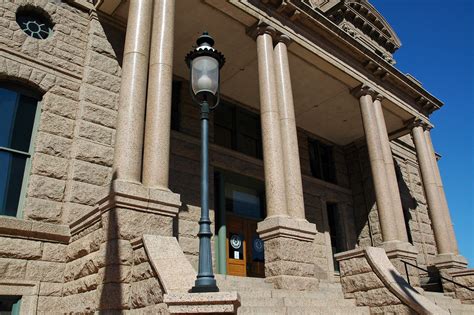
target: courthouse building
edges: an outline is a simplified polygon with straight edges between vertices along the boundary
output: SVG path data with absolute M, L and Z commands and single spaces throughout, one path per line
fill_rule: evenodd
M 444 104 L 423 88 L 421 81 L 396 69 L 396 52 L 402 45 L 395 31 L 378 11 L 366 0 L 1 0 L 0 5 L 0 314 L 181 313 L 295 314 L 467 314 L 474 311 L 474 274 L 459 251 L 431 137 L 430 116 Z M 220 103 L 210 116 L 210 207 L 213 267 L 220 292 L 189 293 L 196 277 L 199 250 L 200 188 L 200 115 L 189 94 L 189 70 L 184 60 L 202 31 L 208 31 L 227 60 L 220 73 Z

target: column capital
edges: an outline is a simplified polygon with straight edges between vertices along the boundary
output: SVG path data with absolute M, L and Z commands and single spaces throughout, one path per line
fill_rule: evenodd
M 259 35 L 268 34 L 274 39 L 276 38 L 277 32 L 273 27 L 263 22 L 259 21 L 253 25 L 248 28 L 247 29 L 246 33 L 255 40 Z
M 406 124 L 407 128 L 412 129 L 416 127 L 421 127 L 425 130 L 430 130 L 434 127 L 430 123 L 424 120 L 419 117 L 415 117 L 414 119 L 409 120 Z
M 276 39 L 276 44 L 280 43 L 280 42 L 284 44 L 288 47 L 292 42 L 292 40 L 288 35 L 279 33 L 276 36 L 275 41 Z
M 354 88 L 350 91 L 352 95 L 356 97 L 357 98 L 359 98 L 363 96 L 368 95 L 372 96 L 373 100 L 374 99 L 380 94 L 371 86 L 363 83 L 363 84 L 360 85 Z

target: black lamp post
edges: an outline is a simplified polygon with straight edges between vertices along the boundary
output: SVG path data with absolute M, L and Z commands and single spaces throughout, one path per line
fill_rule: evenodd
M 190 290 L 193 292 L 215 292 L 219 291 L 214 276 L 212 268 L 211 239 L 212 233 L 210 229 L 209 208 L 208 202 L 209 198 L 208 159 L 208 121 L 210 111 L 217 107 L 219 100 L 219 91 L 220 79 L 219 72 L 225 61 L 223 54 L 213 48 L 214 42 L 213 38 L 205 31 L 196 41 L 198 46 L 186 55 L 185 61 L 190 70 L 190 91 L 193 101 L 200 105 L 201 117 L 201 217 L 199 223 L 200 227 L 198 235 L 199 239 L 199 264 L 197 278 L 195 282 L 195 286 Z

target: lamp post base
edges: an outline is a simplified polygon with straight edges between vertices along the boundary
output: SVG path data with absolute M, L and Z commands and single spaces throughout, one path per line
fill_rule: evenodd
M 219 292 L 219 288 L 217 287 L 216 280 L 212 277 L 208 277 L 204 278 L 196 279 L 194 287 L 192 287 L 191 292 L 193 293 L 214 292 Z

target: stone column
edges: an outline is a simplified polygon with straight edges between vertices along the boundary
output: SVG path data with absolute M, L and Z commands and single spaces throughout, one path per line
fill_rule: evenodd
M 153 20 L 149 72 L 148 92 L 143 160 L 143 184 L 149 187 L 155 187 L 161 189 L 168 189 L 169 171 L 170 137 L 172 96 L 172 79 L 174 22 L 175 0 L 155 0 L 153 10 Z
M 122 74 L 119 104 L 119 108 L 114 158 L 114 164 L 115 178 L 124 181 L 139 183 L 141 180 L 141 173 L 146 93 L 146 86 L 148 74 L 148 64 L 150 45 L 150 31 L 152 16 L 152 6 L 153 2 L 148 0 L 131 0 L 130 3 L 123 59 Z
M 263 150 L 266 196 L 267 217 L 280 216 L 288 216 L 287 209 L 287 204 L 285 188 L 285 177 L 283 165 L 283 158 L 281 138 L 280 120 L 275 81 L 275 74 L 273 54 L 273 37 L 275 34 L 275 29 L 268 27 L 260 27 L 257 39 L 258 68 L 259 78 L 260 108 Z
M 442 204 L 443 210 L 445 216 L 445 220 L 450 240 L 451 247 L 454 254 L 458 254 L 459 253 L 456 239 L 447 201 L 445 194 L 443 185 L 435 153 L 430 134 L 430 128 L 426 128 L 424 132 L 425 137 L 428 148 L 430 152 L 430 156 L 437 186 L 438 186 L 439 196 Z
M 430 215 L 438 250 L 438 254 L 445 254 L 452 253 L 449 236 L 442 207 L 441 201 L 439 197 L 439 190 L 436 182 L 429 151 L 424 132 L 424 127 L 422 123 L 416 122 L 412 130 L 415 145 L 419 164 L 421 171 L 422 179 Z
M 288 216 L 287 196 L 284 165 L 287 156 L 283 156 L 280 114 L 277 92 L 279 88 L 276 84 L 274 54 L 279 56 L 280 53 L 274 52 L 273 47 L 274 29 L 260 24 L 256 29 L 259 79 L 261 120 L 267 209 L 267 217 L 262 221 L 258 223 L 257 231 L 264 242 L 265 260 L 265 273 L 267 280 L 273 283 L 276 288 L 310 290 L 318 288 L 318 282 L 315 278 L 315 259 L 313 242 L 316 231 L 315 225 L 304 220 L 293 218 Z M 286 89 L 292 85 L 285 85 Z M 291 138 L 291 130 L 288 134 Z M 295 146 L 292 150 L 298 150 Z
M 381 148 L 387 175 L 387 181 L 389 186 L 392 205 L 391 211 L 392 211 L 395 218 L 394 224 L 396 224 L 398 233 L 398 240 L 405 242 L 408 242 L 408 238 L 406 228 L 402 204 L 393 159 L 391 148 L 382 107 L 381 103 L 382 97 L 378 94 L 373 103 L 374 105 L 374 110 L 381 142 Z
M 305 220 L 305 209 L 304 204 L 302 182 L 300 162 L 298 146 L 297 132 L 294 109 L 293 98 L 290 74 L 288 58 L 287 47 L 290 41 L 289 37 L 285 35 L 278 36 L 278 42 L 274 49 L 274 56 L 276 80 L 276 89 L 278 97 L 278 105 L 280 116 L 280 121 L 285 181 L 288 215 L 293 218 Z
M 356 97 L 359 97 L 360 103 L 360 107 L 367 144 L 370 162 L 372 177 L 374 185 L 377 208 L 382 232 L 383 242 L 399 241 L 398 235 L 398 231 L 392 207 L 392 202 L 390 186 L 387 179 L 385 163 L 380 134 L 376 115 L 373 102 L 373 95 L 375 94 L 368 86 L 363 86 L 353 91 Z

